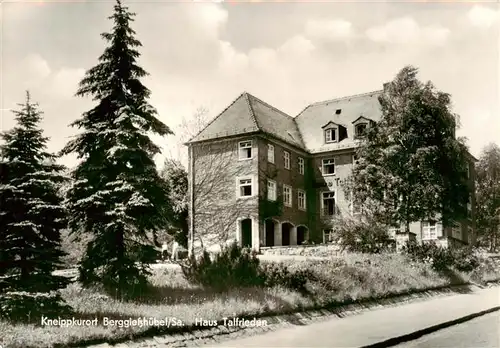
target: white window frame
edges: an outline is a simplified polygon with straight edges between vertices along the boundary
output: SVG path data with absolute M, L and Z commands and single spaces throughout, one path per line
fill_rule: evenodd
M 323 243 L 326 244 L 330 243 L 334 240 L 332 240 L 333 234 L 333 229 L 323 229 L 322 231 Z M 328 239 L 327 237 L 328 234 Z
M 306 193 L 304 190 L 298 189 L 297 191 L 297 195 L 298 209 L 301 210 L 305 211 L 306 209 Z M 302 195 L 302 199 L 301 197 Z
M 287 185 L 283 185 L 283 202 L 284 206 L 291 207 L 292 207 L 293 203 L 293 191 L 291 186 Z M 289 202 L 287 202 L 286 197 L 289 197 Z M 287 190 L 289 190 L 289 195 L 287 194 Z
M 284 168 L 288 170 L 292 169 L 291 168 L 291 153 L 287 151 L 284 151 L 283 155 L 284 157 Z
M 274 164 L 275 162 L 275 149 L 274 145 L 270 144 L 268 144 L 268 162 Z
M 248 140 L 244 141 L 240 141 L 238 144 L 238 158 L 240 161 L 247 160 L 251 160 L 253 157 L 253 144 L 252 140 Z M 244 156 L 244 155 L 249 148 L 250 150 L 250 157 L 248 157 Z
M 359 137 L 358 138 L 366 136 L 366 133 L 368 129 L 368 123 L 364 122 L 359 122 L 361 123 L 356 124 L 354 128 L 355 132 L 355 137 Z M 360 135 L 359 133 L 358 135 L 358 127 L 361 127 L 359 126 L 364 126 L 365 128 L 364 134 Z
M 332 128 L 328 128 L 324 129 L 324 139 L 325 143 L 336 143 L 338 138 L 337 129 L 336 127 L 330 127 Z
M 325 158 L 321 160 L 321 171 L 323 176 L 332 176 L 336 174 L 335 163 L 335 158 L 333 157 L 331 158 Z M 333 165 L 333 173 L 326 173 L 325 166 L 328 165 Z M 324 163 L 327 162 L 333 162 L 331 163 Z
M 440 235 L 440 224 L 437 222 L 423 221 L 422 224 L 422 240 L 437 240 Z
M 321 208 L 321 215 L 324 216 L 333 216 L 337 215 L 337 194 L 335 190 L 331 190 L 333 191 L 324 191 L 320 192 Z M 333 194 L 334 206 L 334 211 L 333 215 L 326 215 L 325 212 L 324 195 L 326 194 L 329 193 Z
M 298 170 L 299 174 L 304 175 L 305 169 L 305 163 L 304 158 L 300 157 L 298 157 Z
M 271 201 L 276 201 L 277 199 L 277 185 L 276 181 L 267 179 L 267 199 Z M 272 191 L 270 191 L 270 186 L 274 186 L 274 192 Z
M 255 177 L 251 176 L 243 176 L 241 177 L 237 177 L 236 180 L 236 195 L 237 199 L 245 199 L 255 197 L 256 193 Z M 245 180 L 250 180 L 251 190 L 251 195 L 246 196 L 242 196 L 241 194 L 241 190 L 242 186 L 245 186 L 249 184 L 242 185 L 241 182 Z

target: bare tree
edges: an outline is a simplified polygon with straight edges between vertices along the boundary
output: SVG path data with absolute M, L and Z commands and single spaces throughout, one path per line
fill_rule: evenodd
M 202 142 L 191 144 L 194 158 L 194 185 L 193 190 L 195 227 L 194 229 L 195 249 L 214 244 L 222 245 L 233 239 L 235 235 L 237 219 L 257 211 L 258 203 L 257 195 L 250 199 L 237 199 L 236 177 L 253 174 L 253 168 L 245 161 L 238 161 L 237 141 L 230 139 L 215 139 Z M 179 127 L 178 138 L 184 144 L 202 131 L 210 121 L 207 109 L 200 107 L 195 113 L 191 119 L 184 119 Z M 188 180 L 193 180 L 190 172 Z M 258 179 L 256 175 L 254 180 Z

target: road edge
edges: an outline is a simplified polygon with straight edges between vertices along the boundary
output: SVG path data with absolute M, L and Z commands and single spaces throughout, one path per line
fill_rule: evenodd
M 489 309 L 478 312 L 461 317 L 457 319 L 452 320 L 442 323 L 438 324 L 403 335 L 395 337 L 373 344 L 363 346 L 360 348 L 383 348 L 392 347 L 400 344 L 418 339 L 426 335 L 463 323 L 488 314 L 496 312 L 500 310 L 500 306 L 496 306 Z

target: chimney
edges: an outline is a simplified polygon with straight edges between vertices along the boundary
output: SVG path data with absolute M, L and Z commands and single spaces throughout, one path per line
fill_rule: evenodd
M 389 84 L 391 83 L 387 82 L 383 84 L 383 90 L 386 91 L 389 86 Z

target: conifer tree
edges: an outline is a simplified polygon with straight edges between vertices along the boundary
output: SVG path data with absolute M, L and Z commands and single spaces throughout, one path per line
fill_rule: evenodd
M 156 232 L 166 225 L 164 210 L 168 202 L 166 190 L 152 157 L 161 152 L 148 135 L 152 133 L 162 136 L 172 134 L 171 129 L 157 118 L 157 112 L 148 102 L 150 92 L 139 80 L 148 74 L 136 63 L 140 55 L 137 49 L 142 44 L 134 37 L 135 33 L 130 25 L 134 16 L 121 2 L 117 1 L 110 19 L 115 23 L 111 32 L 101 35 L 110 44 L 100 57 L 97 65 L 87 71 L 80 84 L 76 96 L 91 97 L 98 104 L 71 125 L 83 131 L 62 150 L 62 154 L 76 153 L 81 162 L 73 172 L 73 186 L 69 189 L 67 205 L 71 213 L 70 227 L 73 232 L 86 231 L 93 235 L 80 266 L 80 280 L 85 284 L 101 284 L 119 298 L 137 293 L 147 284 L 148 266 L 155 256 L 151 252 Z
M 21 109 L 13 112 L 16 116 L 17 126 L 1 135 L 4 141 L 0 148 L 0 317 L 16 320 L 37 319 L 40 315 L 49 316 L 60 315 L 69 310 L 62 300 L 57 291 L 68 284 L 68 278 L 52 275 L 53 271 L 62 265 L 61 230 L 66 227 L 66 214 L 59 191 L 65 178 L 61 173 L 64 167 L 55 163 L 56 157 L 45 150 L 48 138 L 44 137 L 39 126 L 42 114 L 38 109 L 38 104 L 31 102 L 29 92 L 26 93 L 26 104 L 20 104 Z

